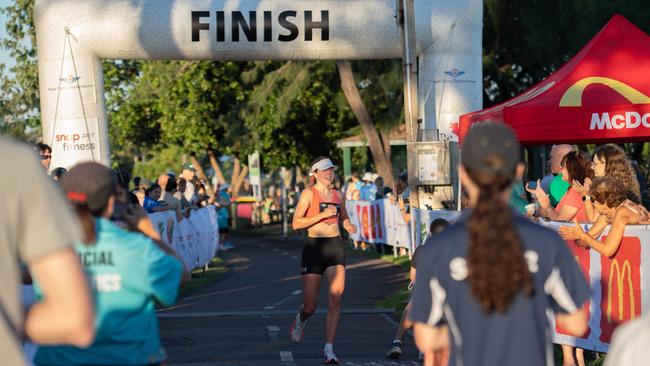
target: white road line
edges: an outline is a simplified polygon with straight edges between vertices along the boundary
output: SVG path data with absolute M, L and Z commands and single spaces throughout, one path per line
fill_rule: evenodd
M 288 252 L 282 252 L 282 255 L 288 255 Z
M 298 258 L 298 256 L 292 256 L 291 259 L 297 260 Z
M 239 316 L 243 317 L 250 316 L 295 316 L 297 310 L 289 310 L 273 309 L 271 310 L 236 311 L 197 312 L 175 312 L 157 313 L 159 318 L 187 318 L 210 317 L 220 317 Z M 384 308 L 380 309 L 374 308 L 362 308 L 358 309 L 341 309 L 341 315 L 370 314 L 392 314 L 396 310 L 393 308 Z M 327 309 L 318 309 L 315 314 L 327 314 Z
M 273 248 L 272 250 L 273 252 L 277 252 L 280 250 L 276 248 Z
M 273 325 L 271 326 L 267 326 L 267 330 L 270 332 L 279 332 L 280 330 L 278 326 Z
M 270 306 L 266 306 L 265 305 L 264 310 L 270 310 L 275 308 L 275 306 L 271 305 Z
M 302 293 L 302 290 L 296 290 L 292 292 L 291 295 L 298 295 Z
M 280 360 L 284 362 L 290 362 L 294 361 L 293 355 L 291 351 L 279 351 L 280 356 Z

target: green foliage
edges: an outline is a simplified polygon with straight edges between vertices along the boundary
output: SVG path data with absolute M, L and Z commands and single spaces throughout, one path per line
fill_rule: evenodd
M 484 105 L 488 106 L 503 101 L 524 91 L 534 84 L 542 80 L 565 63 L 581 49 L 606 23 L 616 13 L 622 15 L 646 32 L 650 31 L 650 14 L 647 10 L 647 0 L 574 0 L 568 1 L 550 0 L 484 0 L 483 58 L 484 82 Z
M 40 124 L 38 83 L 36 62 L 35 35 L 33 21 L 33 6 L 34 0 L 17 0 L 0 10 L 7 19 L 5 25 L 7 36 L 1 40 L 0 46 L 8 52 L 9 56 L 15 60 L 15 65 L 8 70 L 4 64 L 0 64 L 0 86 L 3 92 L 0 101 L 0 132 L 12 135 L 18 138 L 36 140 L 40 133 Z
M 257 148 L 260 152 L 266 167 L 272 169 L 282 166 L 302 165 L 307 166 L 313 157 L 319 155 L 335 155 L 335 140 L 344 136 L 344 132 L 356 124 L 339 87 L 338 71 L 334 62 L 287 62 L 280 67 L 266 74 L 263 80 L 251 93 L 247 108 L 242 111 L 242 116 L 250 133 L 251 139 L 257 143 L 251 149 Z
M 175 174 L 178 175 L 181 170 L 183 162 L 180 158 L 184 153 L 183 149 L 179 146 L 170 146 L 170 147 L 152 151 L 150 159 L 135 163 L 133 169 L 133 176 L 139 176 L 148 179 L 152 181 L 157 179 L 159 175 L 165 172 L 169 169 Z

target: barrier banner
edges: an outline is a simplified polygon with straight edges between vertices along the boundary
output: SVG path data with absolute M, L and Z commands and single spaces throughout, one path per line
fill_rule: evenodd
M 391 204 L 389 200 L 383 199 L 371 202 L 359 201 L 346 201 L 346 208 L 351 222 L 357 226 L 357 233 L 349 235 L 353 240 L 371 243 L 383 243 L 395 246 L 410 248 L 410 231 L 409 224 L 405 222 L 397 205 Z
M 589 350 L 607 353 L 614 330 L 622 323 L 640 317 L 644 311 L 650 311 L 650 294 L 647 289 L 650 282 L 650 231 L 647 225 L 628 225 L 618 251 L 609 259 L 594 250 L 580 247 L 573 240 L 566 243 L 579 265 L 591 289 L 591 296 L 587 304 L 588 330 L 582 337 L 574 337 L 566 334 L 564 330 L 556 326 L 554 318 L 550 319 L 554 343 L 570 345 Z M 350 236 L 355 240 L 407 247 L 413 249 L 423 243 L 429 235 L 430 223 L 437 218 L 442 218 L 452 223 L 462 214 L 458 211 L 412 209 L 412 221 L 415 225 L 413 247 L 410 246 L 410 224 L 404 221 L 398 207 L 387 200 L 379 200 L 372 202 L 349 201 L 346 205 L 351 221 L 359 227 L 357 233 Z M 540 224 L 555 230 L 562 226 L 573 225 L 568 223 L 539 221 Z M 606 229 L 599 240 L 605 240 L 607 233 Z M 589 225 L 584 225 L 584 229 L 588 231 Z
M 416 226 L 413 250 L 424 243 L 424 241 L 428 238 L 430 225 L 435 219 L 440 218 L 444 219 L 451 223 L 455 222 L 462 213 L 459 211 L 435 210 L 423 210 L 415 208 L 412 208 L 412 221 L 418 226 Z
M 149 216 L 153 223 L 160 233 L 163 240 L 172 246 L 182 259 L 188 268 L 192 269 L 204 266 L 213 258 L 216 253 L 219 237 L 215 208 L 211 206 L 192 211 L 189 219 L 185 218 L 179 222 L 176 221 L 176 216 L 173 211 L 169 211 L 150 214 Z
M 580 348 L 602 352 L 607 352 L 614 330 L 622 323 L 640 317 L 644 311 L 650 311 L 650 294 L 647 290 L 647 285 L 650 281 L 650 232 L 646 225 L 628 225 L 619 249 L 614 256 L 608 258 L 603 256 L 595 250 L 582 248 L 572 241 L 567 241 L 567 245 L 573 253 L 585 275 L 591 289 L 591 295 L 590 300 L 587 304 L 589 317 L 588 330 L 583 337 L 573 337 L 566 334 L 554 325 L 553 343 L 572 345 Z M 550 222 L 542 224 L 556 230 L 568 223 Z M 607 229 L 600 239 L 605 240 L 607 233 Z M 583 225 L 587 230 L 589 225 Z

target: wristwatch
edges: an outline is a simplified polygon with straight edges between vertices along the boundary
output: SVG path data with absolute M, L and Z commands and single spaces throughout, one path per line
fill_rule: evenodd
M 582 197 L 582 201 L 586 202 L 587 200 L 591 200 L 591 196 L 587 194 L 588 195 L 586 195 Z

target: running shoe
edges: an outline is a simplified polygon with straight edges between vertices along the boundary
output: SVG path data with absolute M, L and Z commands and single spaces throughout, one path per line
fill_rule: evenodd
M 324 364 L 338 365 L 339 363 L 339 361 L 333 351 L 325 351 L 324 354 Z
M 304 334 L 304 328 L 306 325 L 306 320 L 301 322 L 300 317 L 300 311 L 299 311 L 294 320 L 291 326 L 290 331 L 290 339 L 297 343 L 302 341 Z
M 398 359 L 402 354 L 402 343 L 399 341 L 395 340 L 391 343 L 391 347 L 389 350 L 386 355 L 389 358 L 394 359 Z

